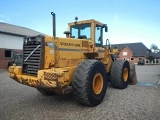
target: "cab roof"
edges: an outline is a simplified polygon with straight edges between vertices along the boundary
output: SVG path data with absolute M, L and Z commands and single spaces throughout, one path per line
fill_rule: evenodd
M 76 24 L 80 24 L 91 23 L 95 23 L 101 26 L 105 25 L 104 24 L 96 20 L 92 19 L 88 20 L 78 21 L 77 22 Z M 69 26 L 75 25 L 75 22 L 70 22 L 72 23 L 68 23 Z

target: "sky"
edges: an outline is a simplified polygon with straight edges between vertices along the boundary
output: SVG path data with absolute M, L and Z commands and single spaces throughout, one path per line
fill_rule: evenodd
M 66 36 L 62 33 L 67 30 L 69 22 L 74 22 L 75 16 L 78 16 L 78 20 L 82 20 L 93 19 L 97 20 L 108 25 L 108 33 L 104 33 L 104 39 L 109 39 L 111 44 L 129 43 L 142 42 L 146 47 L 150 48 L 151 44 L 156 44 L 160 49 L 160 0 L 0 0 L 0 22 L 2 22 L 20 26 L 29 28 L 48 35 L 52 35 L 52 19 L 51 12 L 54 12 L 56 15 L 56 33 L 57 37 L 64 37 Z

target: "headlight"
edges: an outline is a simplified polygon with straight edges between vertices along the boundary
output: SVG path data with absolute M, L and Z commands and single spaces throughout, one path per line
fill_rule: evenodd
M 47 46 L 51 47 L 49 48 L 54 48 L 56 51 L 57 47 L 53 42 L 49 41 L 47 42 Z

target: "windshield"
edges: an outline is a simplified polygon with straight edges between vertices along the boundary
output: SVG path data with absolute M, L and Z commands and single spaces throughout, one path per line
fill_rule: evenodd
M 19 61 L 23 59 L 23 55 L 15 55 L 14 58 L 14 60 L 18 60 Z
M 89 24 L 77 24 L 73 26 L 71 26 L 71 36 L 75 38 L 84 39 L 90 39 L 91 37 L 91 24 L 87 23 Z

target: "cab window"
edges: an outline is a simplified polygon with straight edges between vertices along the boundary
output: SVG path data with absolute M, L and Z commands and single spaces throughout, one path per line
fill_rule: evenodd
M 99 46 L 103 44 L 102 41 L 102 30 L 103 30 L 101 26 L 100 25 L 96 25 L 95 30 L 95 40 L 96 46 Z
M 90 39 L 91 37 L 91 24 L 76 24 L 78 25 L 71 26 L 71 36 L 75 38 L 82 39 Z

